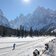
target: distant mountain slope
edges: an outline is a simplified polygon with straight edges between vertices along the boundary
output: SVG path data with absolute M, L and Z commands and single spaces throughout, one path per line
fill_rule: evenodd
M 56 30 L 56 24 L 52 23 L 50 24 L 45 26 L 41 29 L 40 30 L 39 32 L 41 32 L 41 34 L 50 34 L 54 32 L 52 32 L 55 28 Z
M 25 29 L 30 29 L 31 26 L 33 29 L 34 30 L 35 29 L 39 30 L 44 27 L 52 23 L 56 24 L 56 11 L 54 11 L 50 9 L 46 9 L 43 7 L 38 7 L 33 13 L 26 16 L 22 15 L 21 14 L 18 18 L 17 16 L 16 19 L 11 21 L 10 23 L 12 28 L 17 29 L 21 28 L 20 27 L 20 25 L 24 26 Z
M 11 27 L 15 29 L 20 28 L 20 25 L 24 25 L 26 18 L 25 20 L 26 17 L 25 16 L 21 14 L 18 18 L 17 16 L 16 19 L 10 22 L 11 26 Z
M 7 27 L 10 27 L 10 24 L 8 20 L 4 15 L 1 9 L 0 10 L 0 25 Z

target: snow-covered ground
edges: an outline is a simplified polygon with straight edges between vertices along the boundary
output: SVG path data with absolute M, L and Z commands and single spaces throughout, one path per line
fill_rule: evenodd
M 15 37 L 17 38 L 13 37 L 10 37 L 0 38 L 0 56 L 33 56 L 33 52 L 35 48 L 36 49 L 37 48 L 40 52 L 44 49 L 45 45 L 43 44 L 47 43 L 56 38 L 56 37 L 51 36 L 53 37 L 47 36 L 43 36 L 41 37 L 37 37 L 29 38 L 31 37 L 23 38 L 19 38 Z M 17 44 L 16 45 L 16 49 L 14 50 L 12 50 L 13 43 Z
M 49 47 L 49 49 L 44 53 L 48 56 L 56 56 L 56 39 L 54 39 L 48 43 Z

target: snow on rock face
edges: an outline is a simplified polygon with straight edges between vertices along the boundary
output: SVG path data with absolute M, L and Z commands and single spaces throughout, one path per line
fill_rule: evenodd
M 50 32 L 53 33 L 53 32 L 56 33 L 56 29 L 55 29 L 52 31 Z
M 21 24 L 23 26 L 25 22 L 26 18 L 25 20 L 26 17 L 25 16 L 21 14 L 18 18 L 17 16 L 16 19 L 10 22 L 12 28 L 17 29 L 18 28 L 19 30 Z
M 1 9 L 0 10 L 0 15 L 3 15 L 3 13 Z
M 4 15 L 1 9 L 0 10 L 0 25 L 8 27 L 10 26 L 9 22 L 5 16 Z

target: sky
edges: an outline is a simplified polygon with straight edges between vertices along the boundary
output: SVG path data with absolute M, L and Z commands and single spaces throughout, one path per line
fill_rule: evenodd
M 0 0 L 0 10 L 1 8 L 4 14 L 4 16 L 6 16 L 10 22 L 10 20 L 14 20 L 18 15 L 19 17 L 21 13 L 22 14 L 26 15 L 33 12 L 36 8 L 40 6 L 43 7 L 52 9 L 56 10 L 56 0 L 28 0 L 30 1 L 22 0 Z

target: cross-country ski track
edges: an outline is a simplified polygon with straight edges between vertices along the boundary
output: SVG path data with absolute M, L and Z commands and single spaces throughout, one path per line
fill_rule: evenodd
M 16 46 L 15 50 L 12 50 L 12 46 L 8 46 L 1 48 L 0 49 L 0 56 L 33 56 L 33 52 L 35 48 L 36 49 L 37 48 L 40 52 L 44 49 L 45 45 L 45 43 L 47 43 L 55 38 L 56 37 L 38 37 L 40 38 L 37 37 L 36 39 L 32 38 L 32 40 L 28 41 L 21 41 L 9 42 L 0 42 L 0 46 L 4 44 L 5 43 L 9 45 L 11 42 L 11 44 L 15 43 L 16 45 Z M 30 39 L 30 38 L 29 37 L 29 39 Z

